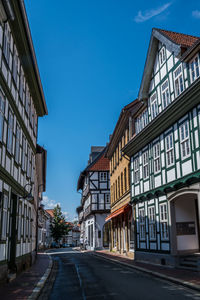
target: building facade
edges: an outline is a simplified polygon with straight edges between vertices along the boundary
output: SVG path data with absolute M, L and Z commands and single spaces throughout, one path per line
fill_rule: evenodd
M 91 147 L 91 151 L 90 156 L 87 167 L 81 173 L 78 180 L 77 191 L 82 190 L 81 206 L 78 208 L 79 220 L 81 219 L 81 238 L 83 238 L 84 242 L 88 249 L 94 250 L 95 249 L 100 249 L 106 246 L 108 246 L 108 241 L 103 238 L 103 234 L 105 231 L 104 224 L 105 226 L 105 219 L 110 211 L 110 190 L 109 167 L 109 160 L 105 156 L 106 147 Z
M 131 158 L 131 202 L 135 210 L 136 231 L 135 245 L 136 259 L 148 260 L 164 264 L 180 264 L 182 255 L 199 252 L 199 222 L 200 200 L 200 80 L 199 57 L 200 45 L 199 38 L 191 36 L 153 28 L 138 99 L 144 105 L 135 122 L 136 134 L 124 148 L 123 152 Z
M 111 203 L 111 213 L 106 219 L 106 221 L 111 223 L 109 225 L 111 238 L 110 241 L 110 250 L 132 257 L 134 256 L 134 225 L 132 213 L 132 207 L 130 204 L 130 159 L 127 157 L 122 155 L 121 149 L 126 145 L 135 133 L 134 116 L 142 105 L 137 99 L 123 108 L 109 143 L 106 154 L 110 162 L 110 181 Z
M 36 249 L 38 194 L 38 186 L 36 170 L 36 152 L 38 125 L 38 118 L 47 114 L 46 104 L 43 92 L 38 69 L 26 13 L 23 1 L 3 1 L 1 7 L 1 16 L 6 17 L 0 25 L 0 199 L 0 280 L 6 280 L 8 273 L 16 272 L 29 266 L 34 260 Z

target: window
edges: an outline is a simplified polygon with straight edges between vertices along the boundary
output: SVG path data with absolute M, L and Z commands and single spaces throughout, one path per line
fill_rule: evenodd
M 131 212 L 130 211 L 129 218 L 129 248 L 130 250 L 134 250 L 135 238 L 135 230 L 134 221 L 134 217 L 133 217 Z
M 7 140 L 7 148 L 10 153 L 12 152 L 12 148 L 13 136 L 13 115 L 11 111 L 9 109 L 8 121 L 8 125 Z
M 192 82 L 198 78 L 200 74 L 199 65 L 199 56 L 196 56 L 191 62 L 190 68 L 191 76 L 191 82 Z
M 16 134 L 15 149 L 15 160 L 18 164 L 19 162 L 19 154 L 20 150 L 19 152 L 20 148 L 20 129 L 18 124 L 16 127 Z
M 139 158 L 135 158 L 134 163 L 134 184 L 137 184 L 138 183 L 140 178 L 139 173 Z
M 30 241 L 31 233 L 31 209 L 29 206 L 28 213 L 28 238 Z
M 100 172 L 100 181 L 107 181 L 107 173 L 105 172 Z
M 166 137 L 166 155 L 167 165 L 168 167 L 172 165 L 174 162 L 174 154 L 173 139 L 173 135 L 172 133 L 170 134 Z
M 122 196 L 124 192 L 123 181 L 123 173 L 121 171 L 121 192 Z
M 146 179 L 149 175 L 149 162 L 148 151 L 147 151 L 143 153 L 143 178 Z
M 119 155 L 120 161 L 122 158 L 122 150 L 121 152 L 122 147 L 121 140 L 119 143 Z
M 110 209 L 110 194 L 105 194 L 105 207 L 106 209 Z
M 20 201 L 19 205 L 18 218 L 18 235 L 17 239 L 20 240 L 21 238 L 21 230 L 22 230 L 21 226 L 21 222 L 22 208 L 22 204 Z
M 3 141 L 3 128 L 4 118 L 5 106 L 5 102 L 1 93 L 0 94 L 0 141 Z
M 10 31 L 8 27 L 8 23 L 5 23 L 4 32 L 3 48 L 3 52 L 7 62 L 9 65 L 10 51 L 10 44 L 11 36 Z
M 19 93 L 22 103 L 23 101 L 23 96 L 24 82 L 24 75 L 22 67 L 21 69 L 20 78 L 19 89 Z
M 161 65 L 165 62 L 166 58 L 165 48 L 163 46 L 159 53 L 159 55 L 160 65 Z
M 24 209 L 24 215 L 23 224 L 24 222 L 23 227 L 23 237 L 25 241 L 26 238 L 26 225 L 27 211 L 27 207 L 25 204 Z
M 163 108 L 166 108 L 170 103 L 169 87 L 169 84 L 167 79 L 163 84 L 161 88 L 162 92 L 162 98 Z
M 153 149 L 154 161 L 154 171 L 155 173 L 159 172 L 161 168 L 160 161 L 160 143 L 156 143 L 158 144 L 154 145 Z
M 145 239 L 145 212 L 144 208 L 140 209 L 139 210 L 139 229 L 140 239 Z
M 160 222 L 161 238 L 163 240 L 167 240 L 169 237 L 168 228 L 167 211 L 167 204 L 161 204 L 160 207 Z
M 126 193 L 127 189 L 127 172 L 125 167 L 124 172 L 124 190 Z
M 29 118 L 29 114 L 30 100 L 30 94 L 28 88 L 28 86 L 26 86 L 26 99 L 25 108 L 26 112 L 28 115 Z
M 3 197 L 3 212 L 2 217 L 3 215 L 2 226 L 2 235 L 1 237 L 3 240 L 6 239 L 7 231 L 8 215 L 8 195 L 4 194 Z
M 138 134 L 148 123 L 148 112 L 146 108 L 142 113 L 142 114 L 138 116 L 136 120 L 135 125 L 136 134 Z
M 26 169 L 26 144 L 24 135 L 23 134 L 22 141 L 22 170 L 25 171 Z
M 180 95 L 183 91 L 184 90 L 183 81 L 182 69 L 181 65 L 175 70 L 174 75 L 174 79 L 175 89 L 175 93 L 176 97 Z
M 181 152 L 182 158 L 185 158 L 189 156 L 190 154 L 190 149 L 189 132 L 189 125 L 187 121 L 181 125 L 180 128 L 180 138 L 181 148 Z
M 150 99 L 151 105 L 151 114 L 153 120 L 156 116 L 157 116 L 158 112 L 157 97 L 155 92 L 151 97 Z
M 30 149 L 28 146 L 27 155 L 27 176 L 30 177 Z
M 18 63 L 18 59 L 16 47 L 14 45 L 14 52 L 13 59 L 12 72 L 15 83 L 17 84 L 17 77 Z
M 148 208 L 149 225 L 149 236 L 150 240 L 152 240 L 156 238 L 156 229 L 155 214 L 155 207 L 153 206 Z

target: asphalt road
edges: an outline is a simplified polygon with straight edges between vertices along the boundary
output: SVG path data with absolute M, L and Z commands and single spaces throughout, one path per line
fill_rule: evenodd
M 39 299 L 60 300 L 77 300 L 81 299 L 84 300 L 89 299 L 93 300 L 104 299 L 116 299 L 125 300 L 123 299 L 142 300 L 166 300 L 173 300 L 200 299 L 200 293 L 153 277 L 125 266 L 110 262 L 102 258 L 98 258 L 89 253 L 81 253 L 70 249 L 61 249 L 53 250 L 49 253 L 54 261 L 54 276 L 47 282 L 45 295 Z

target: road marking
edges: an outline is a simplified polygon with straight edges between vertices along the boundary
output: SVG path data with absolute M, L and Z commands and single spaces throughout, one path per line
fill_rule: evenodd
M 82 296 L 83 300 L 86 300 L 86 297 L 84 289 L 82 282 L 82 280 L 80 274 L 78 265 L 75 264 L 75 267 L 79 281 L 80 286 L 81 288 Z

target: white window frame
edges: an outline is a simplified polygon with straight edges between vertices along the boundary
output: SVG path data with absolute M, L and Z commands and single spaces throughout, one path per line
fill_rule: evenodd
M 19 126 L 17 123 L 16 127 L 16 131 L 15 146 L 15 160 L 18 164 L 19 163 L 20 147 L 20 135 L 21 131 Z
M 191 83 L 195 81 L 200 75 L 200 63 L 199 54 L 197 54 L 190 62 L 190 73 Z
M 190 122 L 186 121 L 180 125 L 179 128 L 180 138 L 181 154 L 182 159 L 184 159 L 190 156 L 191 151 L 190 146 L 190 140 L 189 127 L 189 123 Z
M 3 135 L 4 123 L 5 107 L 5 101 L 3 96 L 0 92 L 0 140 L 2 143 L 3 139 Z
M 4 27 L 4 31 L 3 46 L 3 52 L 6 60 L 9 65 L 10 54 L 10 50 L 11 38 L 11 34 L 9 28 L 8 23 L 5 23 Z
M 146 238 L 145 218 L 145 210 L 144 208 L 140 208 L 139 211 L 139 232 L 140 240 L 145 240 Z
M 183 76 L 182 65 L 179 65 L 176 70 L 175 70 L 173 74 L 174 74 L 174 80 L 175 96 L 178 97 L 184 90 L 184 81 Z
M 168 212 L 167 203 L 163 203 L 165 204 L 160 204 L 160 208 L 159 206 L 160 212 L 160 226 L 161 240 L 169 240 L 169 236 L 168 219 Z
M 26 169 L 26 142 L 25 137 L 23 134 L 22 141 L 22 169 L 25 173 Z
M 108 179 L 107 172 L 100 172 L 100 181 L 107 181 Z
M 147 179 L 149 176 L 149 154 L 147 149 L 144 153 L 143 151 L 142 157 L 143 163 L 143 179 Z
M 153 120 L 158 114 L 158 109 L 157 96 L 156 92 L 150 97 L 151 111 L 151 119 Z
M 160 150 L 160 142 L 156 143 L 153 147 L 153 151 L 154 165 L 154 172 L 155 174 L 160 172 L 161 168 Z
M 9 221 L 8 218 L 8 211 L 9 199 L 7 194 L 3 194 L 3 209 L 2 220 L 2 224 L 1 239 L 4 240 L 5 240 L 7 235 L 8 221 Z
M 171 102 L 169 88 L 169 83 L 168 79 L 162 84 L 161 88 L 162 100 L 162 104 L 164 110 Z
M 148 211 L 149 227 L 149 239 L 151 240 L 155 240 L 156 238 L 156 223 L 155 210 L 155 206 L 150 206 L 149 208 L 148 206 Z
M 166 60 L 166 50 L 164 46 L 163 46 L 159 52 L 159 58 L 160 66 L 162 66 Z
M 134 160 L 134 184 L 140 183 L 139 182 L 140 178 L 139 165 L 139 157 L 136 157 Z
M 167 167 L 169 167 L 173 165 L 174 165 L 175 158 L 174 153 L 174 144 L 173 133 L 168 134 L 165 138 L 165 143 L 166 157 L 166 161 Z
M 18 56 L 16 46 L 14 46 L 13 61 L 12 69 L 12 73 L 15 83 L 17 84 L 18 67 Z
M 12 112 L 9 108 L 8 118 L 8 122 L 7 137 L 7 149 L 10 153 L 10 154 L 12 153 L 13 137 L 13 131 L 14 117 Z

